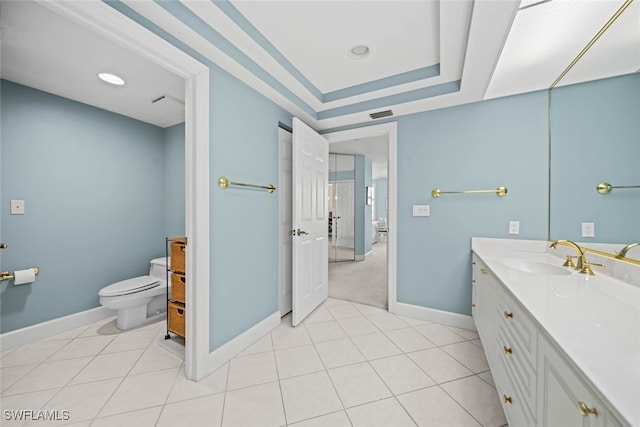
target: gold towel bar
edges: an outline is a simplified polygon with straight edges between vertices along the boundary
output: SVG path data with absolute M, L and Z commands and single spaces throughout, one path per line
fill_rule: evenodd
M 608 194 L 613 189 L 625 189 L 640 188 L 640 185 L 628 186 L 614 186 L 608 183 L 603 182 L 603 183 L 598 184 L 596 188 L 597 192 L 601 194 Z
M 505 196 L 507 193 L 507 188 L 501 186 L 494 190 L 477 190 L 455 191 L 442 191 L 438 189 L 433 189 L 431 193 L 432 197 L 437 198 L 444 194 L 463 194 L 486 193 L 495 193 L 501 197 Z
M 258 185 L 235 182 L 229 180 L 225 177 L 219 177 L 218 184 L 221 189 L 227 189 L 230 185 L 235 186 L 263 189 L 267 190 L 268 193 L 273 193 L 277 188 L 271 184 L 269 184 L 266 186 L 262 186 Z
M 16 277 L 8 272 L 10 271 L 4 271 L 0 272 L 0 281 L 11 280 L 15 278 Z M 35 273 L 35 275 L 38 275 L 39 273 L 39 268 L 37 267 L 32 267 Z

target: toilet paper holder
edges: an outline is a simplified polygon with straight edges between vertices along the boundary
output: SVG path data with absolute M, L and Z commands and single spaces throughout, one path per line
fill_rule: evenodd
M 4 271 L 0 272 L 0 281 L 12 280 L 15 276 L 8 271 Z M 37 267 L 32 267 L 35 273 L 35 275 L 38 275 L 39 273 L 39 268 Z

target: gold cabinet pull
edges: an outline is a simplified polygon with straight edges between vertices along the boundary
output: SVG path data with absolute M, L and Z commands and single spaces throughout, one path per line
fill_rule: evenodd
M 504 403 L 508 403 L 511 404 L 512 402 L 512 398 L 510 396 L 504 395 L 503 394 L 503 399 Z
M 596 408 L 589 408 L 586 403 L 585 403 L 581 401 L 577 404 L 579 414 L 586 417 L 591 414 L 597 417 L 598 416 L 598 412 Z
M 507 346 L 503 346 L 503 352 L 506 354 L 512 354 L 512 348 Z
M 487 270 L 483 268 L 480 268 L 480 272 L 484 275 L 488 274 L 487 273 Z
M 475 304 L 471 304 L 471 307 L 474 308 L 475 308 Z
M 504 313 L 504 317 L 507 318 L 513 318 L 513 313 L 511 312 L 505 311 Z

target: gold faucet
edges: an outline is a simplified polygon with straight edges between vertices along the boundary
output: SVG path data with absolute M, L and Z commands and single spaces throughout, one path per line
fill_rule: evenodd
M 577 258 L 578 258 L 577 264 L 575 267 L 576 270 L 582 271 L 586 262 L 585 254 L 583 249 L 575 243 L 571 241 L 567 240 L 557 240 L 551 243 L 550 248 L 556 248 L 558 244 L 562 243 L 566 243 L 573 247 L 577 250 L 578 254 Z M 566 265 L 571 266 L 571 263 L 565 263 Z
M 626 253 L 632 248 L 636 246 L 640 246 L 640 243 L 633 243 L 627 245 L 618 252 L 617 251 L 616 255 L 618 258 L 622 258 L 626 257 Z

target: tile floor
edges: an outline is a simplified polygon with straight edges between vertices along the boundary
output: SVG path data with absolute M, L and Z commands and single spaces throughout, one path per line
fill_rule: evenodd
M 366 427 L 437 426 L 503 426 L 506 422 L 477 333 L 394 315 L 378 308 L 330 298 L 297 327 L 291 328 L 289 315 L 284 318 L 282 324 L 208 377 L 198 383 L 185 380 L 182 361 L 158 345 L 158 339 L 164 335 L 164 323 L 157 323 L 125 333 L 106 335 L 99 334 L 113 318 L 22 347 L 2 352 L 0 361 L 2 426 L 27 426 L 72 425 L 77 427 L 214 426 L 362 426 Z M 10 410 L 50 411 L 58 411 L 58 418 L 70 418 L 66 421 L 34 420 L 23 422 L 12 419 Z

